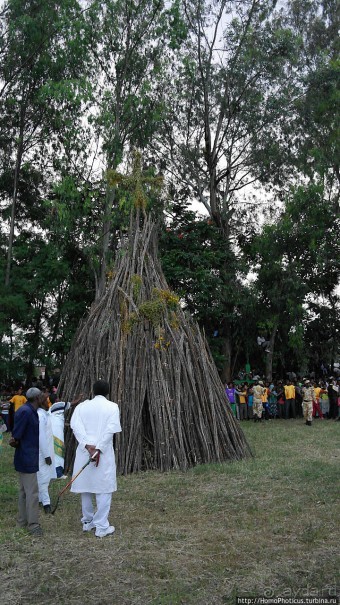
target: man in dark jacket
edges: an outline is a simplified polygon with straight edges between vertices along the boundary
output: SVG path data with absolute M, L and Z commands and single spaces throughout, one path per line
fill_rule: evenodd
M 338 415 L 337 401 L 338 399 L 338 392 L 337 381 L 332 376 L 330 379 L 330 383 L 327 389 L 329 401 L 329 416 L 327 416 L 331 419 L 336 419 Z
M 19 510 L 18 519 L 18 526 L 27 528 L 30 533 L 35 536 L 41 536 L 43 532 L 39 522 L 39 502 L 37 476 L 37 472 L 39 469 L 39 419 L 37 410 L 40 405 L 42 394 L 40 390 L 36 388 L 30 388 L 26 394 L 27 402 L 19 408 L 15 415 L 14 422 L 14 426 L 10 443 L 12 447 L 16 448 L 14 456 L 14 465 L 16 470 L 19 474 L 19 499 L 18 506 Z

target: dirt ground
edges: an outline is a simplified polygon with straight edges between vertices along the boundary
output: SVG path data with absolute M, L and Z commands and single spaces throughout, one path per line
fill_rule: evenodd
M 255 456 L 242 462 L 199 466 L 185 473 L 177 472 L 166 473 L 150 472 L 119 478 L 117 492 L 113 497 L 110 520 L 116 528 L 115 535 L 102 539 L 95 538 L 93 533 L 83 533 L 80 521 L 80 497 L 69 493 L 63 497 L 54 517 L 42 514 L 43 538 L 33 539 L 15 525 L 17 502 L 17 477 L 12 465 L 13 453 L 5 436 L 0 459 L 0 491 L 1 509 L 0 532 L 0 605 L 142 605 L 207 605 L 235 603 L 235 596 L 254 596 L 296 598 L 340 595 L 339 518 L 339 451 L 340 422 L 316 421 L 312 427 L 306 427 L 302 420 L 280 421 L 265 421 L 260 425 L 245 421 L 242 425 Z M 65 481 L 54 481 L 50 488 L 53 503 Z

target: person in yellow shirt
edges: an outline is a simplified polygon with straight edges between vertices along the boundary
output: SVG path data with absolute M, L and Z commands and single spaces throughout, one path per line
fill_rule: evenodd
M 12 430 L 14 425 L 14 415 L 17 410 L 27 401 L 26 397 L 22 394 L 22 388 L 20 387 L 13 397 L 8 401 L 9 406 L 8 421 L 8 430 Z
M 246 397 L 247 395 L 247 391 L 244 384 L 238 389 L 236 389 L 236 394 L 238 395 L 239 403 L 239 410 L 240 420 L 246 420 L 247 418 L 247 401 Z
M 291 417 L 296 418 L 295 404 L 295 387 L 290 379 L 287 384 L 287 385 L 284 386 L 285 402 L 285 418 L 289 420 L 290 414 L 290 409 L 293 416 Z
M 325 392 L 319 385 L 315 384 L 314 385 L 315 400 L 313 402 L 313 410 L 312 414 L 313 418 L 315 418 L 317 412 L 320 419 L 323 419 L 323 415 L 320 404 L 320 400 L 321 394 Z
M 12 405 L 13 403 L 14 412 L 15 412 L 27 401 L 26 397 L 22 394 L 22 388 L 19 388 L 17 392 L 9 401 Z
M 269 412 L 268 397 L 269 391 L 268 387 L 269 385 L 267 382 L 264 387 L 264 391 L 262 396 L 263 414 L 265 418 L 265 419 L 269 419 Z

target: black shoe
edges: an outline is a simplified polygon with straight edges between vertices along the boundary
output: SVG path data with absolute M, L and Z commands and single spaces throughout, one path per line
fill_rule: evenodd
M 254 416 L 254 423 L 258 422 L 257 421 L 257 416 Z
M 29 533 L 34 537 L 39 537 L 43 536 L 43 531 L 41 527 L 39 526 L 37 526 L 30 530 L 29 529 Z
M 306 421 L 306 425 L 311 426 L 312 426 L 312 422 L 310 421 Z
M 49 503 L 48 505 L 44 505 L 43 507 L 46 514 L 50 514 L 51 512 L 51 507 Z

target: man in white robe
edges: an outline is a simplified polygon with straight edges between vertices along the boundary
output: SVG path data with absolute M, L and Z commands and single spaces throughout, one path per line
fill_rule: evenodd
M 69 403 L 57 401 L 53 404 L 49 410 L 52 426 L 54 442 L 54 447 L 55 463 L 57 478 L 67 478 L 64 474 L 64 453 L 65 449 L 64 442 L 64 431 L 65 413 L 69 408 L 71 404 Z
M 50 480 L 57 477 L 55 466 L 54 453 L 54 446 L 51 419 L 48 412 L 47 395 L 45 396 L 41 403 L 41 407 L 37 410 L 39 418 L 39 470 L 37 473 L 38 486 L 39 492 L 39 502 L 42 503 L 45 513 L 51 513 L 50 498 L 48 490 Z
M 71 492 L 81 493 L 83 531 L 95 530 L 96 537 L 104 537 L 113 533 L 116 529 L 109 524 L 108 517 L 111 505 L 112 493 L 117 490 L 115 456 L 113 446 L 113 435 L 121 431 L 120 418 L 118 405 L 106 398 L 109 392 L 109 383 L 99 380 L 93 385 L 94 398 L 80 403 L 76 408 L 71 419 L 71 427 L 78 442 L 73 472 L 74 476 L 78 472 L 91 456 L 97 456 L 94 462 L 87 466 L 77 479 L 72 483 Z M 96 499 L 97 510 L 94 512 L 93 501 L 93 494 Z

